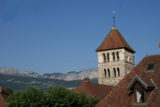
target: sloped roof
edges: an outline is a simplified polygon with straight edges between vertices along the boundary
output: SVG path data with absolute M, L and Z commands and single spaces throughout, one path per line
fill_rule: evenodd
M 0 91 L 0 107 L 6 107 L 7 102 L 6 101 L 6 100 L 9 95 L 9 94 L 4 91 L 3 89 L 1 93 Z
M 0 107 L 6 107 L 6 101 L 2 95 L 0 95 Z
M 117 29 L 115 27 L 111 29 L 111 30 L 102 43 L 96 50 L 97 52 L 102 51 L 114 49 L 117 49 L 124 48 L 134 53 L 136 52 L 129 46 L 129 45 Z
M 76 87 L 73 91 L 79 93 L 85 93 L 87 97 L 88 96 L 92 96 L 96 97 L 100 99 L 104 98 L 113 88 L 113 86 L 103 85 L 89 82 L 89 81 L 84 80 L 84 81 L 80 86 Z
M 153 80 L 149 78 L 143 77 L 143 81 L 137 74 L 132 80 L 128 86 L 128 89 L 131 90 L 132 90 L 132 89 L 137 81 L 143 88 L 147 90 L 151 88 L 153 88 L 153 89 L 157 87 L 154 85 L 154 81 Z
M 132 80 L 137 74 L 139 78 L 140 78 L 147 84 L 154 85 L 148 80 L 152 79 L 157 87 L 157 89 L 155 89 L 152 91 L 151 92 L 149 96 L 148 95 L 147 105 L 143 105 L 139 106 L 136 105 L 136 107 L 159 107 L 160 103 L 160 68 L 160 55 L 154 55 L 150 56 L 146 56 L 135 68 L 120 81 L 119 84 L 116 85 L 115 88 L 112 89 L 107 96 L 96 105 L 96 107 L 135 107 L 134 103 L 134 96 L 133 94 L 129 96 L 130 90 L 129 91 L 128 86 Z M 150 64 L 153 63 L 156 65 L 154 70 L 151 72 L 146 72 L 146 68 L 148 64 Z

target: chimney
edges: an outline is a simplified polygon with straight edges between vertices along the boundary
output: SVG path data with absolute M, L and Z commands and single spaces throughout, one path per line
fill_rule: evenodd
M 0 93 L 2 93 L 2 86 L 0 84 Z
M 85 78 L 84 79 L 84 83 L 89 83 L 89 78 L 87 77 Z

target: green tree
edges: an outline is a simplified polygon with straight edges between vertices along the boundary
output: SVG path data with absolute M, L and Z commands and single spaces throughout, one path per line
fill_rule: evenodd
M 63 87 L 57 87 L 53 88 L 49 88 L 47 94 L 47 103 L 49 106 L 50 107 L 94 107 L 95 105 L 99 100 L 97 98 L 93 97 L 86 97 L 85 94 L 81 93 L 82 94 L 74 93 L 74 92 Z
M 72 91 L 63 87 L 61 87 L 49 88 L 47 92 L 45 92 L 41 89 L 36 88 L 32 87 L 26 89 L 21 91 L 15 92 L 10 96 L 8 98 L 8 102 L 7 107 L 94 107 L 95 105 L 99 100 L 97 98 L 91 97 L 86 97 L 85 94 L 81 94 L 75 93 Z
M 46 96 L 42 89 L 39 89 L 34 87 L 31 87 L 27 88 L 28 89 L 21 91 L 23 90 L 15 92 L 10 96 L 9 96 L 7 100 L 8 104 L 7 102 L 7 107 L 45 107 L 45 104 Z

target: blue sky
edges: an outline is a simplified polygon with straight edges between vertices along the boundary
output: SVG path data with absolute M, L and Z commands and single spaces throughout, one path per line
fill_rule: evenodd
M 97 54 L 95 50 L 101 43 L 105 37 L 112 27 L 112 11 L 115 10 L 116 12 L 116 26 L 123 36 L 131 46 L 136 51 L 135 58 L 136 65 L 143 57 L 147 55 L 158 54 L 160 53 L 158 46 L 160 39 L 160 0 L 0 0 L 0 67 L 11 67 L 19 69 L 37 72 L 41 74 L 46 73 L 61 72 L 65 73 L 71 71 L 79 71 L 83 69 L 97 68 Z

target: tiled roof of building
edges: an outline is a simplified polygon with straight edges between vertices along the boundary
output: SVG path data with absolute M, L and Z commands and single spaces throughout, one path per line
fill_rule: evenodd
M 0 107 L 6 107 L 7 102 L 6 101 L 6 100 L 9 95 L 9 94 L 5 92 L 2 88 L 2 86 L 0 86 Z
M 111 30 L 102 43 L 96 50 L 97 52 L 102 51 L 114 49 L 117 49 L 124 48 L 134 53 L 135 52 L 129 45 L 120 33 L 116 28 L 112 28 Z
M 6 101 L 2 95 L 0 95 L 0 104 L 1 106 L 0 107 L 6 107 Z
M 76 87 L 73 91 L 79 93 L 85 93 L 86 96 L 92 96 L 96 97 L 100 99 L 104 98 L 113 88 L 113 86 L 103 85 L 89 82 L 89 80 L 88 79 L 84 79 L 84 81 L 80 86 Z
M 113 88 L 107 96 L 96 105 L 96 107 L 159 107 L 160 105 L 160 55 L 155 55 L 151 56 L 146 56 L 135 68 L 120 81 L 119 84 L 116 85 L 115 88 Z M 136 75 L 148 86 L 151 87 L 155 87 L 150 93 L 146 102 L 146 104 L 142 105 L 135 105 L 135 98 L 134 94 L 129 95 L 129 94 L 131 91 L 132 90 L 128 89 L 129 87 Z M 150 64 L 154 64 L 155 66 L 151 71 L 147 71 L 147 66 Z
M 154 81 L 151 79 L 151 77 L 146 76 L 141 79 L 137 74 L 132 80 L 128 86 L 128 89 L 131 90 L 132 90 L 134 86 L 136 83 L 137 81 L 140 85 L 141 84 L 142 87 L 148 90 L 149 89 L 154 88 L 152 89 L 156 88 Z

